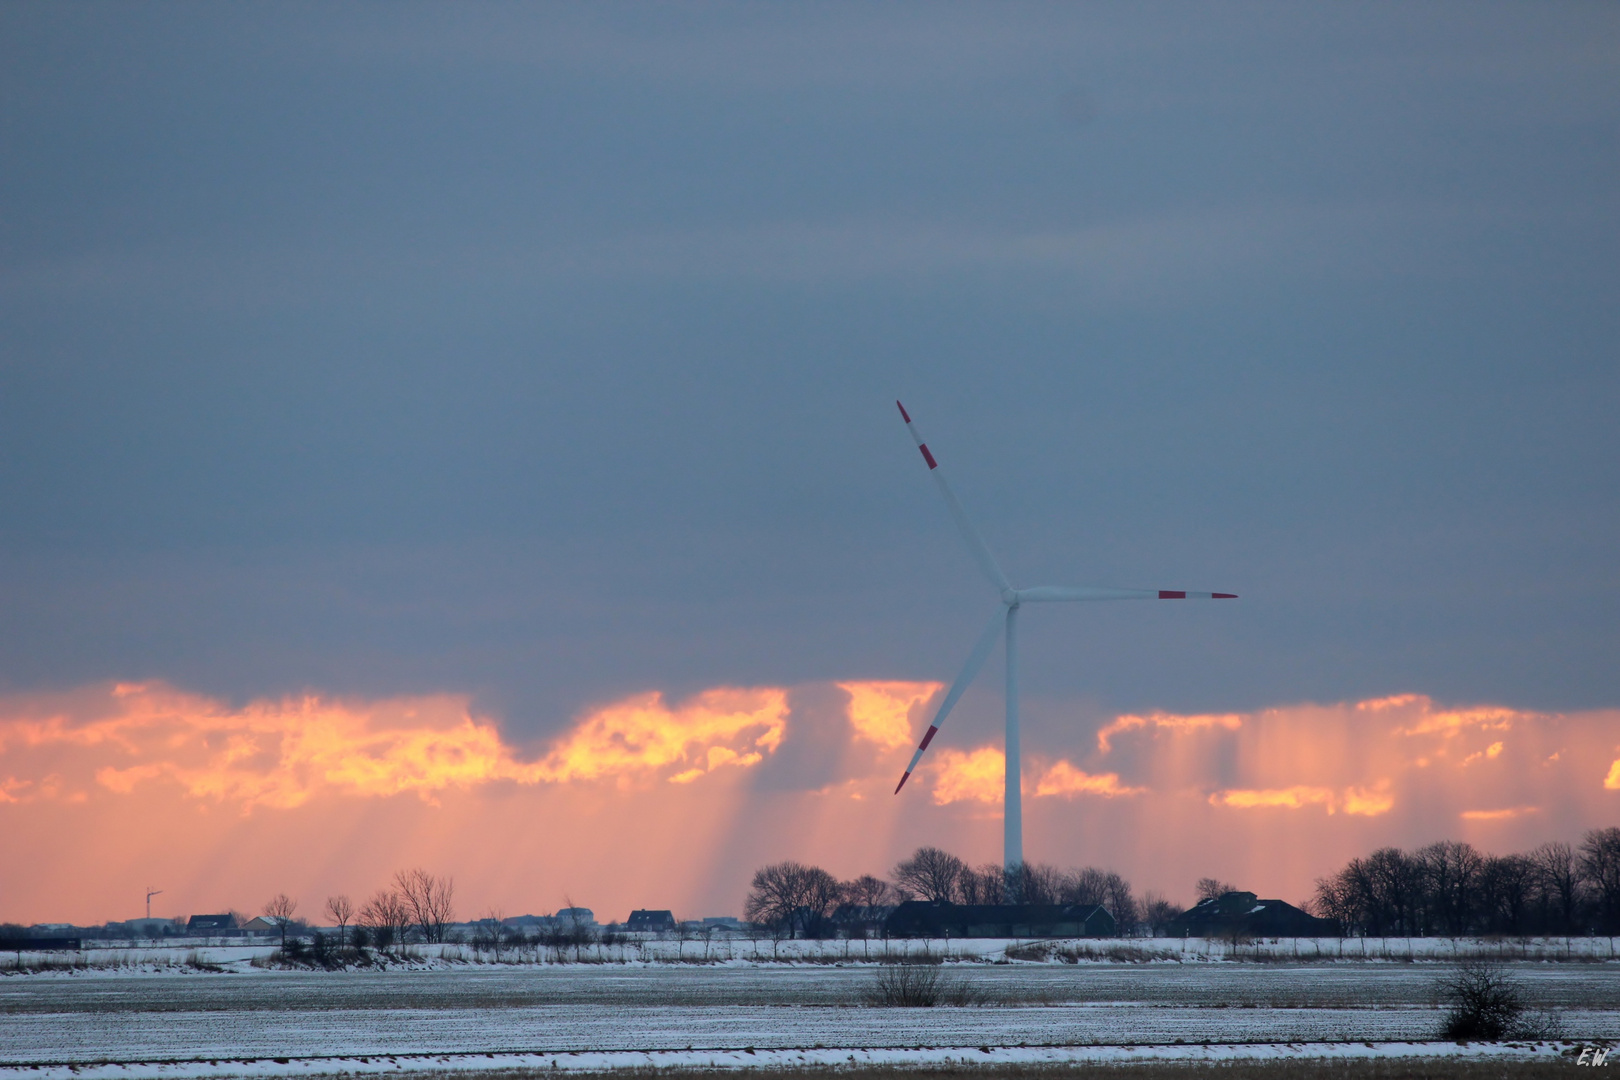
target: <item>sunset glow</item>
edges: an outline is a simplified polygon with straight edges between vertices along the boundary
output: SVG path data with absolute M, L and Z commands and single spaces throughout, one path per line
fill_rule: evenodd
M 1005 756 L 1001 750 L 991 747 L 982 747 L 968 752 L 950 748 L 939 749 L 932 765 L 933 784 L 932 797 L 937 806 L 966 801 L 998 803 L 1003 800 Z
M 1083 794 L 1109 797 L 1141 795 L 1147 792 L 1146 788 L 1123 785 L 1116 773 L 1088 774 L 1076 768 L 1066 760 L 1060 760 L 1051 766 L 1037 781 L 1033 793 L 1036 797 L 1055 796 L 1072 797 Z
M 1124 732 L 1143 730 L 1153 731 L 1162 730 L 1172 733 L 1181 733 L 1211 728 L 1234 730 L 1241 726 L 1241 717 L 1234 715 L 1205 715 L 1183 716 L 1156 713 L 1149 716 L 1125 715 L 1116 718 L 1097 733 L 1098 749 L 1105 753 L 1110 750 L 1112 737 Z
M 718 687 L 675 701 L 650 691 L 583 711 L 556 736 L 527 748 L 456 694 L 366 701 L 308 696 L 235 705 L 158 683 L 92 686 L 61 694 L 0 697 L 0 861 L 41 871 L 9 880 L 0 918 L 98 920 L 126 916 L 149 877 L 160 879 L 177 913 L 252 907 L 279 890 L 317 902 L 330 891 L 366 892 L 405 863 L 455 874 L 469 914 L 553 910 L 569 896 L 612 917 L 650 903 L 695 913 L 734 913 L 754 865 L 794 857 L 847 876 L 884 871 L 918 843 L 946 845 L 974 863 L 998 859 L 1003 760 L 999 746 L 934 742 L 918 773 L 925 797 L 891 793 L 941 687 L 933 682 L 849 681 L 800 687 Z M 1541 715 L 1494 707 L 1449 707 L 1407 694 L 1358 703 L 1285 706 L 1248 714 L 1129 715 L 1076 725 L 1069 746 L 1049 739 L 1024 762 L 1028 851 L 1037 861 L 1114 867 L 1138 884 L 1184 898 L 1192 878 L 1214 874 L 1268 894 L 1297 898 L 1341 860 L 1386 844 L 1409 846 L 1453 836 L 1495 851 L 1520 849 L 1609 822 L 1620 808 L 1620 764 L 1613 764 L 1620 712 Z M 823 764 L 803 772 L 807 745 Z
M 780 745 L 787 721 L 785 690 L 715 688 L 671 709 L 657 692 L 609 705 L 586 716 L 539 761 L 520 762 L 492 722 L 471 719 L 461 698 L 437 697 L 366 703 L 333 702 L 311 696 L 232 709 L 219 702 L 159 685 L 116 685 L 101 703 L 81 694 L 86 711 L 0 719 L 0 751 L 58 765 L 36 778 L 6 778 L 6 802 L 46 799 L 84 800 L 90 791 L 86 776 L 111 793 L 129 794 L 142 784 L 168 783 L 190 797 L 239 806 L 244 813 L 260 806 L 284 809 L 301 806 L 319 793 L 380 798 L 407 792 L 429 799 L 446 788 L 510 781 L 525 785 L 611 778 L 624 785 L 664 774 L 670 782 L 685 783 L 723 766 L 752 766 Z
M 850 695 L 849 720 L 857 735 L 887 749 L 913 745 L 915 738 L 910 718 L 911 710 L 930 699 L 943 688 L 943 683 L 876 681 L 872 682 L 841 682 L 836 685 Z

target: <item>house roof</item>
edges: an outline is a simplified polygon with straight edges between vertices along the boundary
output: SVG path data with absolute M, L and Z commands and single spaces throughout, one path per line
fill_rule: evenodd
M 230 929 L 234 927 L 234 918 L 228 913 L 223 914 L 203 915 L 192 915 L 187 923 L 188 929 Z
M 1333 920 L 1318 918 L 1286 902 L 1276 899 L 1259 899 L 1253 892 L 1231 891 L 1218 897 L 1208 898 L 1179 915 L 1168 924 L 1166 931 L 1170 936 L 1217 936 L 1236 932 L 1252 936 L 1294 937 L 1299 936 L 1326 936 L 1338 933 L 1338 924 Z

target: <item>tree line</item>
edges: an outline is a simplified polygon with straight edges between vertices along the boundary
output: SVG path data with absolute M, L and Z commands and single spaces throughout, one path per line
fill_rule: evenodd
M 888 907 L 910 899 L 978 905 L 997 905 L 1016 901 L 1033 904 L 1103 905 L 1114 917 L 1120 933 L 1129 933 L 1144 925 L 1157 929 L 1174 917 L 1180 908 L 1153 892 L 1135 898 L 1130 883 L 1117 873 L 1092 867 L 1065 869 L 1029 862 L 1011 872 L 995 863 L 975 867 L 938 847 L 922 846 L 892 869 L 890 881 L 869 874 L 844 882 L 822 868 L 791 861 L 769 865 L 754 872 L 744 908 L 745 919 L 787 936 L 832 936 L 839 933 L 866 935 L 880 929 Z
M 1313 906 L 1315 915 L 1337 919 L 1346 932 L 1372 936 L 1563 935 L 1587 933 L 1620 934 L 1620 827 L 1590 830 L 1578 845 L 1550 841 L 1528 852 L 1497 856 L 1482 853 L 1467 843 L 1444 840 L 1410 852 L 1391 846 L 1352 860 L 1338 872 L 1318 880 Z
M 357 908 L 345 893 L 327 897 L 323 913 L 339 928 L 338 948 L 374 946 L 385 949 L 414 939 L 425 942 L 443 942 L 454 917 L 454 879 L 448 876 L 435 875 L 421 869 L 397 870 L 390 884 L 380 889 Z M 287 931 L 304 929 L 304 924 L 295 915 L 299 902 L 281 892 L 264 904 L 263 916 L 278 927 L 283 950 L 287 949 Z

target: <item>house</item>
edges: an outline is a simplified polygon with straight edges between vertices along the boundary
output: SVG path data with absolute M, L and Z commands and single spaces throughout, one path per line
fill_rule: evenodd
M 192 915 L 187 924 L 186 931 L 188 935 L 200 935 L 221 934 L 233 932 L 236 928 L 233 916 L 228 913 L 209 915 Z
M 597 926 L 592 909 L 581 907 L 566 907 L 559 910 L 554 917 L 559 925 L 570 928 L 576 926 L 593 928 Z
M 277 921 L 263 916 L 258 916 L 243 925 L 242 931 L 254 936 L 261 936 L 280 935 L 281 927 Z
M 925 901 L 908 901 L 901 904 L 888 916 L 885 926 L 887 937 L 1106 937 L 1117 934 L 1115 920 L 1107 910 L 1099 905 L 1020 904 L 1016 905 L 965 905 Z
M 671 910 L 636 909 L 632 911 L 625 925 L 625 929 L 630 932 L 662 932 L 673 931 L 677 928 Z
M 731 916 L 721 916 L 719 917 L 704 917 L 701 922 L 706 929 L 723 932 L 738 933 L 742 932 L 745 928 L 744 924 L 736 918 Z
M 1280 899 L 1259 900 L 1254 892 L 1233 891 L 1203 901 L 1177 916 L 1166 926 L 1166 935 L 1172 937 L 1315 937 L 1338 936 L 1340 929 L 1336 920 L 1318 918 Z

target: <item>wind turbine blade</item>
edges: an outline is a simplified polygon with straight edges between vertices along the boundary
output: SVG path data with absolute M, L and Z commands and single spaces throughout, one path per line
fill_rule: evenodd
M 1005 620 L 1005 608 L 998 608 L 938 709 L 895 790 L 897 795 L 919 763 L 920 759 L 948 715 L 985 662 L 1000 636 Z
M 983 538 L 969 519 L 965 510 L 953 491 L 937 461 L 901 403 L 897 401 L 897 406 L 922 455 L 938 485 L 950 511 L 963 537 L 983 572 L 997 588 L 1004 591 L 1012 587 L 995 560 Z
M 1160 590 L 1057 586 L 1037 586 L 1015 591 L 1017 602 L 1088 601 L 1142 599 L 1222 599 L 1237 598 L 1236 594 L 1189 591 L 1183 590 Z

